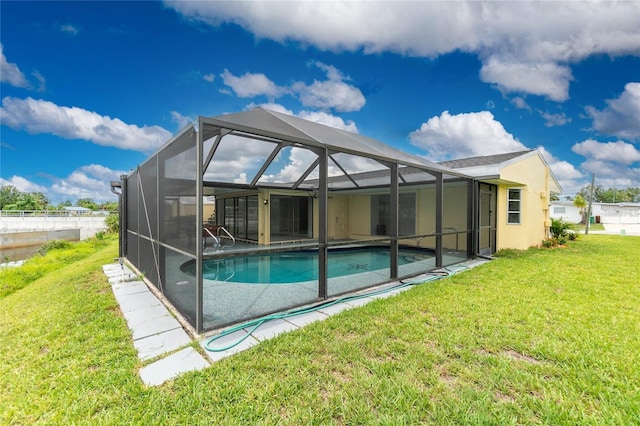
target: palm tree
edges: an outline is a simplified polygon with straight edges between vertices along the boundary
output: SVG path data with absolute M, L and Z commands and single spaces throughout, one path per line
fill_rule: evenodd
M 585 212 L 585 211 L 587 204 L 586 200 L 579 194 L 574 198 L 573 202 L 574 206 L 580 209 L 581 219 L 582 217 L 581 223 L 586 223 Z

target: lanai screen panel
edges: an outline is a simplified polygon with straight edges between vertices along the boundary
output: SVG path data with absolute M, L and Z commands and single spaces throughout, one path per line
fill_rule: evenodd
M 273 150 L 277 147 L 277 143 L 254 138 L 248 135 L 229 134 L 222 137 L 208 166 L 206 167 L 203 179 L 207 182 L 212 182 L 236 184 L 247 184 L 251 182 Z M 209 154 L 209 149 L 205 153 Z
M 126 192 L 127 204 L 126 202 L 127 209 L 126 214 L 127 218 L 126 222 L 127 226 L 126 233 L 127 245 L 126 256 L 131 263 L 138 268 L 139 264 L 138 257 L 138 223 L 139 219 L 138 212 L 139 208 L 138 195 L 139 189 L 138 176 L 138 172 L 134 171 L 129 176 L 127 180 Z
M 295 185 L 304 174 L 318 178 L 317 170 L 313 167 L 319 156 L 311 150 L 295 146 L 283 146 L 265 171 L 259 178 L 258 183 L 267 185 L 278 184 L 290 188 Z
M 158 152 L 159 235 L 162 247 L 158 254 L 164 278 L 159 287 L 163 293 L 189 321 L 192 325 L 196 326 L 196 292 L 197 281 L 195 275 L 184 272 L 182 265 L 196 259 L 196 244 L 202 244 L 202 225 L 197 223 L 196 215 L 197 211 L 196 192 L 197 187 L 196 164 L 196 151 L 197 135 L 195 130 L 188 129 Z

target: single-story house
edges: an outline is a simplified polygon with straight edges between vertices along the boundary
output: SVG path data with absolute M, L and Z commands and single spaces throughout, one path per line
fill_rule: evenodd
M 594 223 L 611 224 L 640 224 L 640 203 L 609 203 L 593 202 L 591 209 L 591 216 L 590 220 Z M 558 201 L 551 204 L 551 217 L 555 219 L 561 219 L 568 222 L 575 223 L 580 223 L 582 219 L 581 209 L 575 206 L 572 201 Z
M 525 249 L 537 245 L 548 236 L 550 224 L 549 204 L 551 193 L 562 193 L 561 187 L 541 153 L 536 149 L 523 151 L 453 160 L 438 163 L 472 176 L 479 182 L 480 187 L 479 214 L 480 252 L 493 252 L 504 248 Z

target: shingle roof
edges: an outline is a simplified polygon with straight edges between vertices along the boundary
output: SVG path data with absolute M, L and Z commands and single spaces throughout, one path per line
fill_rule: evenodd
M 460 168 L 491 165 L 496 164 L 500 164 L 531 152 L 535 150 L 526 150 L 500 154 L 485 156 L 480 156 L 460 159 L 438 162 L 438 164 L 455 169 Z

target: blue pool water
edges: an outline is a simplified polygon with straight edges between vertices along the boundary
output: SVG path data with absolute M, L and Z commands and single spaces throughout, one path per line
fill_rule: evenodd
M 284 284 L 318 280 L 318 251 L 295 251 L 236 257 L 221 259 L 209 259 L 204 261 L 203 268 L 204 279 L 230 282 L 260 284 Z M 390 253 L 388 247 L 367 247 L 365 248 L 330 250 L 328 257 L 328 277 L 332 278 L 389 268 L 389 259 Z M 431 258 L 431 253 L 422 250 L 400 249 L 397 264 L 402 265 Z M 181 266 L 184 272 L 195 275 L 195 263 L 191 261 Z

